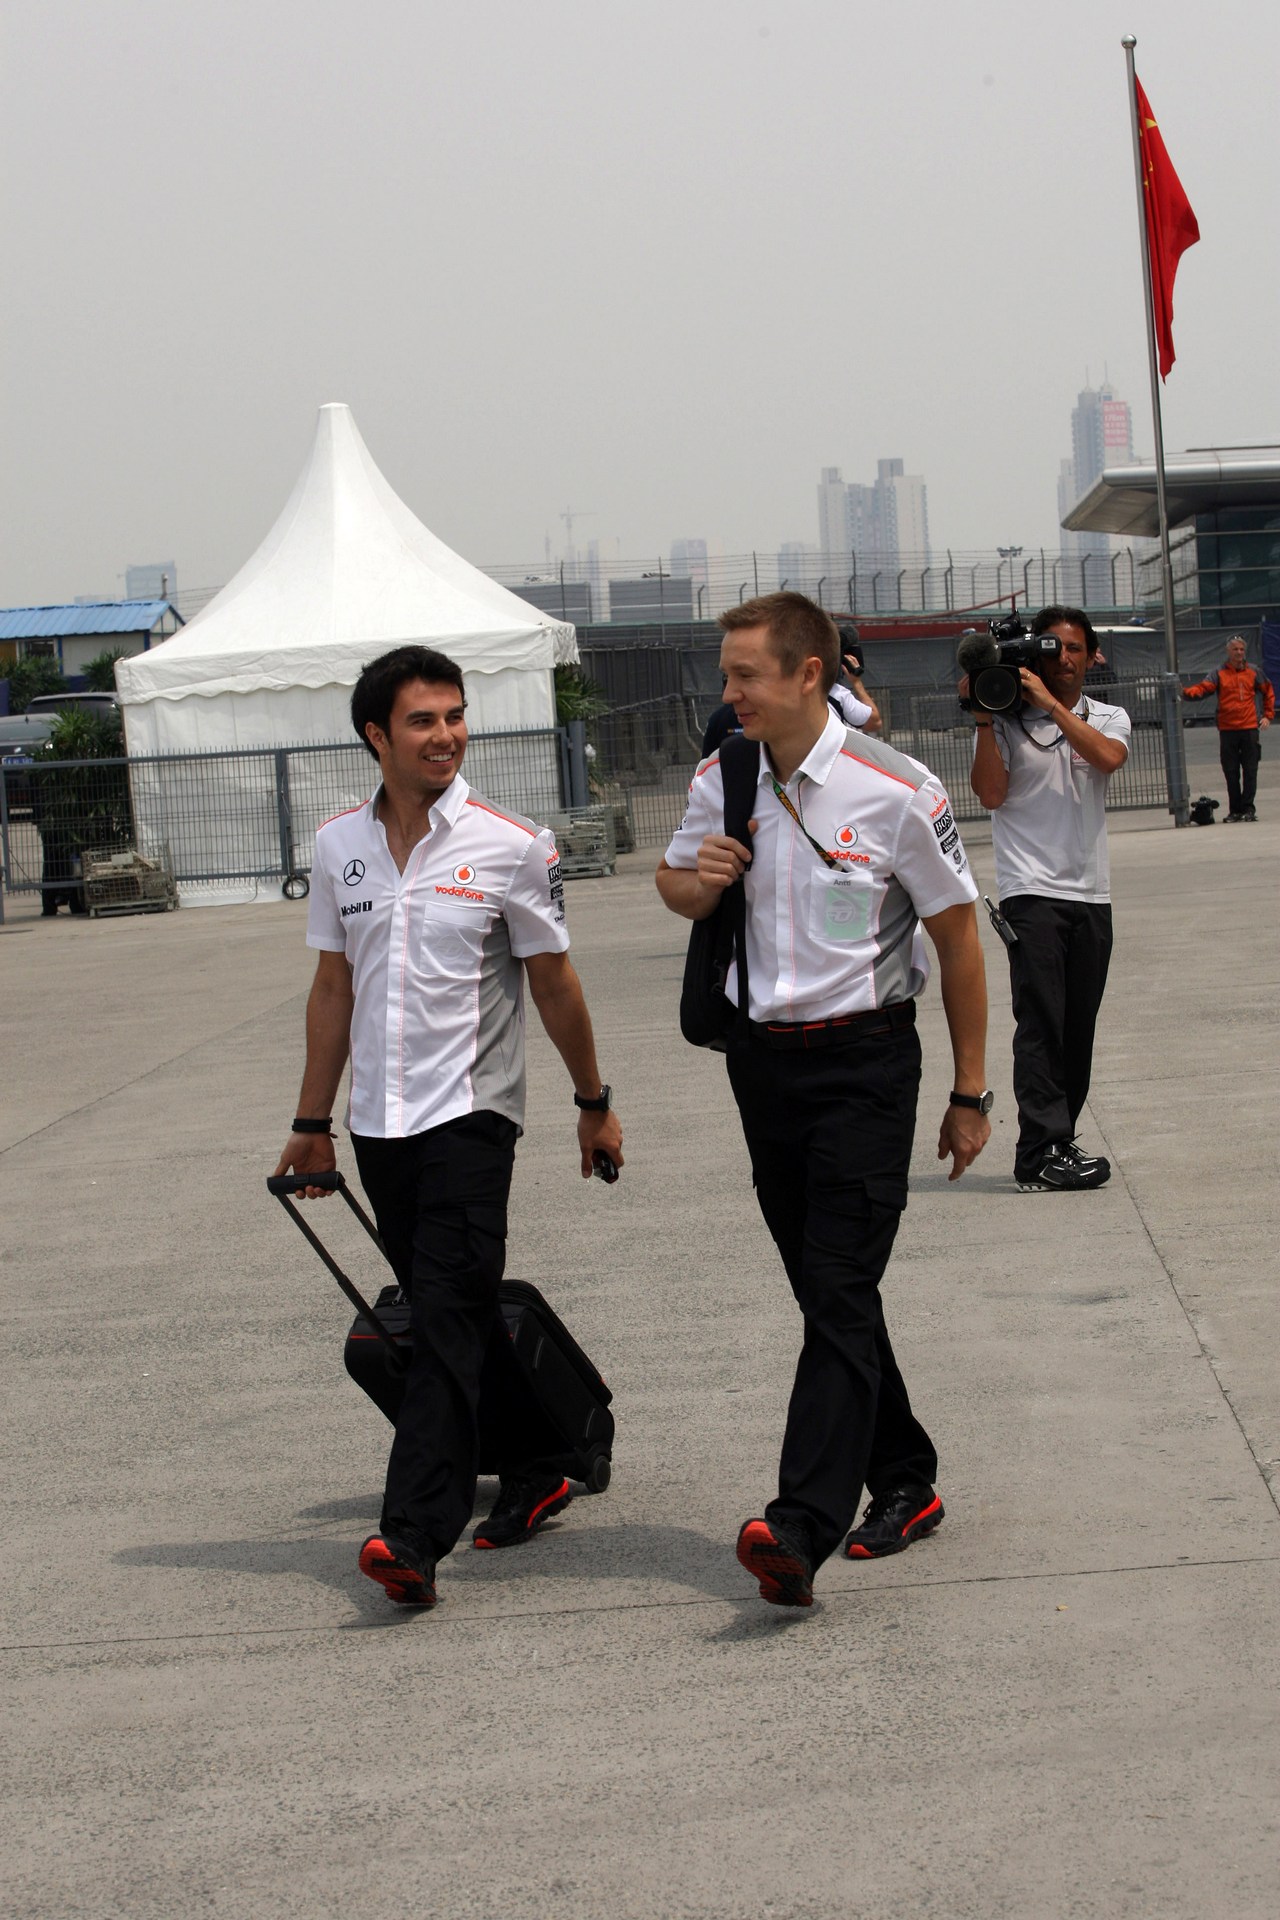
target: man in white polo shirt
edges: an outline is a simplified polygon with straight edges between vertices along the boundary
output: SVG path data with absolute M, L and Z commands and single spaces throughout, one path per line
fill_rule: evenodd
M 481 1367 L 512 1364 L 498 1304 L 515 1142 L 522 1128 L 525 1090 L 522 978 L 573 1080 L 581 1170 L 589 1178 L 597 1151 L 622 1166 L 621 1132 L 598 1068 L 589 1013 L 568 955 L 560 865 L 552 834 L 471 790 L 460 771 L 467 740 L 463 676 L 455 664 L 434 650 L 409 645 L 385 654 L 366 667 L 352 695 L 352 722 L 382 771 L 373 801 L 324 824 L 316 838 L 307 941 L 321 953 L 307 1008 L 307 1060 L 294 1126 L 276 1171 L 304 1175 L 335 1167 L 330 1115 L 350 1055 L 348 1120 L 359 1173 L 394 1270 L 411 1299 L 414 1351 L 390 1457 L 381 1526 L 361 1547 L 360 1567 L 402 1605 L 434 1605 L 436 1562 L 452 1549 L 472 1514 L 478 1462 L 477 1406 Z M 504 1462 L 498 1502 L 474 1536 L 476 1546 L 499 1547 L 525 1539 L 570 1501 L 569 1482 L 537 1461 Z
M 993 850 L 1002 912 L 1018 939 L 1009 950 L 1014 1017 L 1013 1078 L 1020 1123 L 1014 1175 L 1021 1191 L 1084 1191 L 1103 1186 L 1111 1174 L 1107 1158 L 1082 1152 L 1074 1137 L 1090 1086 L 1093 1040 L 1113 946 L 1105 808 L 1108 780 L 1126 761 L 1131 730 L 1128 713 L 1083 693 L 1085 674 L 1099 646 L 1087 612 L 1052 605 L 1034 617 L 1032 635 L 1054 634 L 1061 650 L 1036 673 L 1021 668 L 1023 704 L 1012 716 L 977 713 L 971 788 L 992 814 Z
M 799 594 L 783 592 L 748 602 L 722 616 L 721 670 L 746 743 L 726 740 L 720 754 L 753 753 L 750 846 L 726 834 L 721 754 L 702 761 L 692 782 L 688 810 L 659 867 L 657 885 L 668 908 L 690 920 L 705 919 L 745 873 L 748 1030 L 728 1037 L 727 1070 L 749 1150 L 757 1198 L 804 1316 L 804 1336 L 783 1440 L 777 1497 L 739 1532 L 737 1554 L 771 1604 L 810 1606 L 814 1571 L 839 1545 L 865 1485 L 872 1499 L 844 1549 L 858 1560 L 901 1550 L 936 1527 L 942 1516 L 934 1445 L 912 1409 L 886 1328 L 880 1290 L 906 1197 L 920 1073 L 914 1002 L 929 976 L 920 923 L 936 947 L 954 1059 L 953 1092 L 942 1119 L 937 1152 L 958 1179 L 990 1136 L 984 1068 L 986 993 L 972 882 L 946 794 L 927 767 L 846 727 L 826 704 L 840 658 L 836 628 L 824 611 Z M 728 998 L 741 1006 L 737 962 L 727 981 Z

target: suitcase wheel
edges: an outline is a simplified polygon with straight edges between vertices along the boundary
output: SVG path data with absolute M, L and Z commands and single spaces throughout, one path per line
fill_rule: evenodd
M 611 1460 L 608 1452 L 600 1452 L 592 1458 L 583 1483 L 590 1494 L 601 1494 L 609 1486 L 611 1478 Z

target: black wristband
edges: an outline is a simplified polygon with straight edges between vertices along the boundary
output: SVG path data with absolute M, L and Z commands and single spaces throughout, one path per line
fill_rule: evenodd
M 292 1131 L 296 1134 L 306 1134 L 332 1136 L 332 1118 L 315 1118 L 295 1117 L 292 1122 Z

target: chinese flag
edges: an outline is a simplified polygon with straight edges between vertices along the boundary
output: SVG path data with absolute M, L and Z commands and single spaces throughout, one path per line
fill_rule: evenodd
M 1166 378 L 1175 360 L 1172 332 L 1174 280 L 1181 255 L 1201 238 L 1197 220 L 1170 160 L 1147 96 L 1135 76 L 1146 228 L 1151 269 L 1154 316 L 1161 378 Z

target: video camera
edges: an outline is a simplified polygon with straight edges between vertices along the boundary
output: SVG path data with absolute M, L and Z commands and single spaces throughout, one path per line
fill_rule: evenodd
M 1055 633 L 1032 635 L 1016 611 L 1003 620 L 990 622 L 986 634 L 973 630 L 965 633 L 960 640 L 957 657 L 959 668 L 969 677 L 969 695 L 959 703 L 966 710 L 977 710 L 995 715 L 1012 714 L 1019 710 L 1024 700 L 1019 670 L 1026 668 L 1040 677 L 1044 665 L 1061 654 L 1061 641 Z

